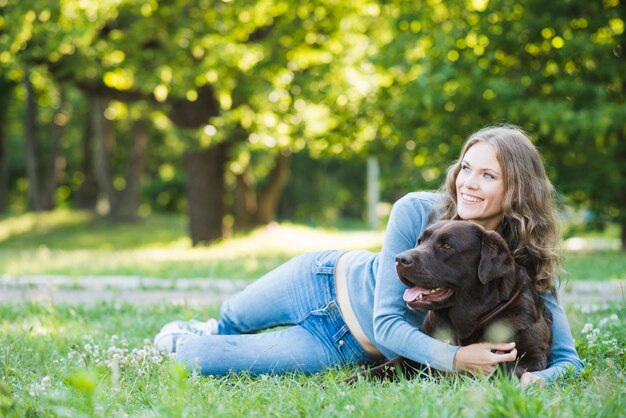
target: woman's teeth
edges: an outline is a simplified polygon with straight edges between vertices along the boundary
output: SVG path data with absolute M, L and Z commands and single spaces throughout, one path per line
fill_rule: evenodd
M 462 196 L 464 200 L 471 202 L 479 202 L 483 200 L 472 196 L 471 196 L 464 194 Z

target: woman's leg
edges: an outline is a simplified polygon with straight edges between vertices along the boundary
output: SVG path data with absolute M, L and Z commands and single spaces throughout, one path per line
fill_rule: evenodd
M 230 372 L 249 372 L 253 374 L 279 374 L 291 372 L 316 373 L 326 368 L 348 364 L 373 363 L 376 359 L 363 350 L 354 337 L 349 331 L 334 300 L 321 308 L 308 313 L 300 324 L 279 330 L 254 334 L 218 335 L 188 338 L 176 353 L 176 360 L 184 364 L 191 369 L 199 370 L 203 375 L 224 375 Z
M 176 360 L 184 364 L 191 369 L 197 370 L 204 375 L 225 375 L 231 372 L 248 372 L 254 374 L 280 374 L 290 372 L 315 373 L 327 367 L 342 363 L 340 359 L 336 358 L 322 342 L 319 338 L 300 326 L 295 326 L 265 333 L 233 335 L 220 335 L 189 338 L 176 354 Z
M 334 298 L 334 281 L 330 280 L 329 276 L 334 270 L 334 264 L 341 253 L 333 251 L 324 251 L 297 256 L 265 275 L 225 301 L 222 306 L 218 329 L 218 334 L 230 334 L 251 333 L 261 330 L 284 325 L 292 325 L 301 323 L 310 311 L 321 308 Z
M 294 258 L 250 285 L 223 305 L 218 335 L 188 337 L 176 352 L 176 360 L 193 369 L 197 369 L 206 375 L 223 375 L 229 372 L 247 371 L 254 374 L 296 372 L 312 373 L 334 366 L 375 361 L 358 343 L 345 324 L 335 299 L 334 265 L 341 253 L 332 251 L 307 254 Z M 249 333 L 281 325 L 294 325 L 288 328 L 254 334 Z

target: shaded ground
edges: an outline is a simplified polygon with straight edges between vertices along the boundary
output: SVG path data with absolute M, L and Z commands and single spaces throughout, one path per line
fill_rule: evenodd
M 108 301 L 136 303 L 165 303 L 189 305 L 203 305 L 218 304 L 230 295 L 241 289 L 249 282 L 245 280 L 216 280 L 188 279 L 168 280 L 127 276 L 103 277 L 26 276 L 0 276 L 0 303 L 18 303 L 31 301 L 70 304 L 86 304 L 102 301 Z M 566 303 L 599 303 L 611 301 L 626 301 L 626 279 L 606 281 L 588 281 L 578 280 L 567 283 L 560 291 L 562 300 Z

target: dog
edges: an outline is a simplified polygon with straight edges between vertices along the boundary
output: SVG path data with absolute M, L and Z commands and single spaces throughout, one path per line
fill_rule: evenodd
M 520 377 L 524 372 L 542 370 L 546 367 L 552 336 L 551 331 L 552 315 L 542 301 L 525 268 L 515 262 L 504 239 L 496 232 L 487 230 L 478 224 L 465 221 L 439 221 L 426 228 L 419 240 L 417 247 L 399 254 L 396 258 L 396 270 L 399 278 L 408 288 L 402 297 L 410 310 L 428 312 L 420 330 L 426 334 L 462 346 L 483 342 L 516 342 L 517 361 L 500 364 L 506 373 Z M 362 377 L 377 380 L 396 380 L 400 374 L 409 379 L 427 371 L 428 367 L 402 357 L 397 357 L 383 364 L 346 379 L 346 383 L 352 383 Z

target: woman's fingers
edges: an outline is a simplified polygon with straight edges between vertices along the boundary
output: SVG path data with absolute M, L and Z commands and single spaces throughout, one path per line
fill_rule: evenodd
M 487 374 L 492 372 L 499 363 L 515 361 L 517 356 L 517 351 L 515 348 L 515 343 L 479 343 L 459 348 L 455 356 L 455 368 L 461 370 L 473 373 L 478 373 Z
M 543 385 L 544 383 L 543 379 L 529 372 L 525 372 L 521 377 L 520 380 L 521 382 L 521 386 L 524 387 L 535 384 L 536 385 Z
M 498 363 L 515 361 L 517 357 L 517 351 L 514 347 L 512 350 L 508 351 L 503 351 L 491 352 L 494 356 L 494 362 Z
M 515 348 L 515 342 L 509 342 L 505 343 L 480 343 L 491 348 L 491 350 L 496 351 L 509 351 Z

